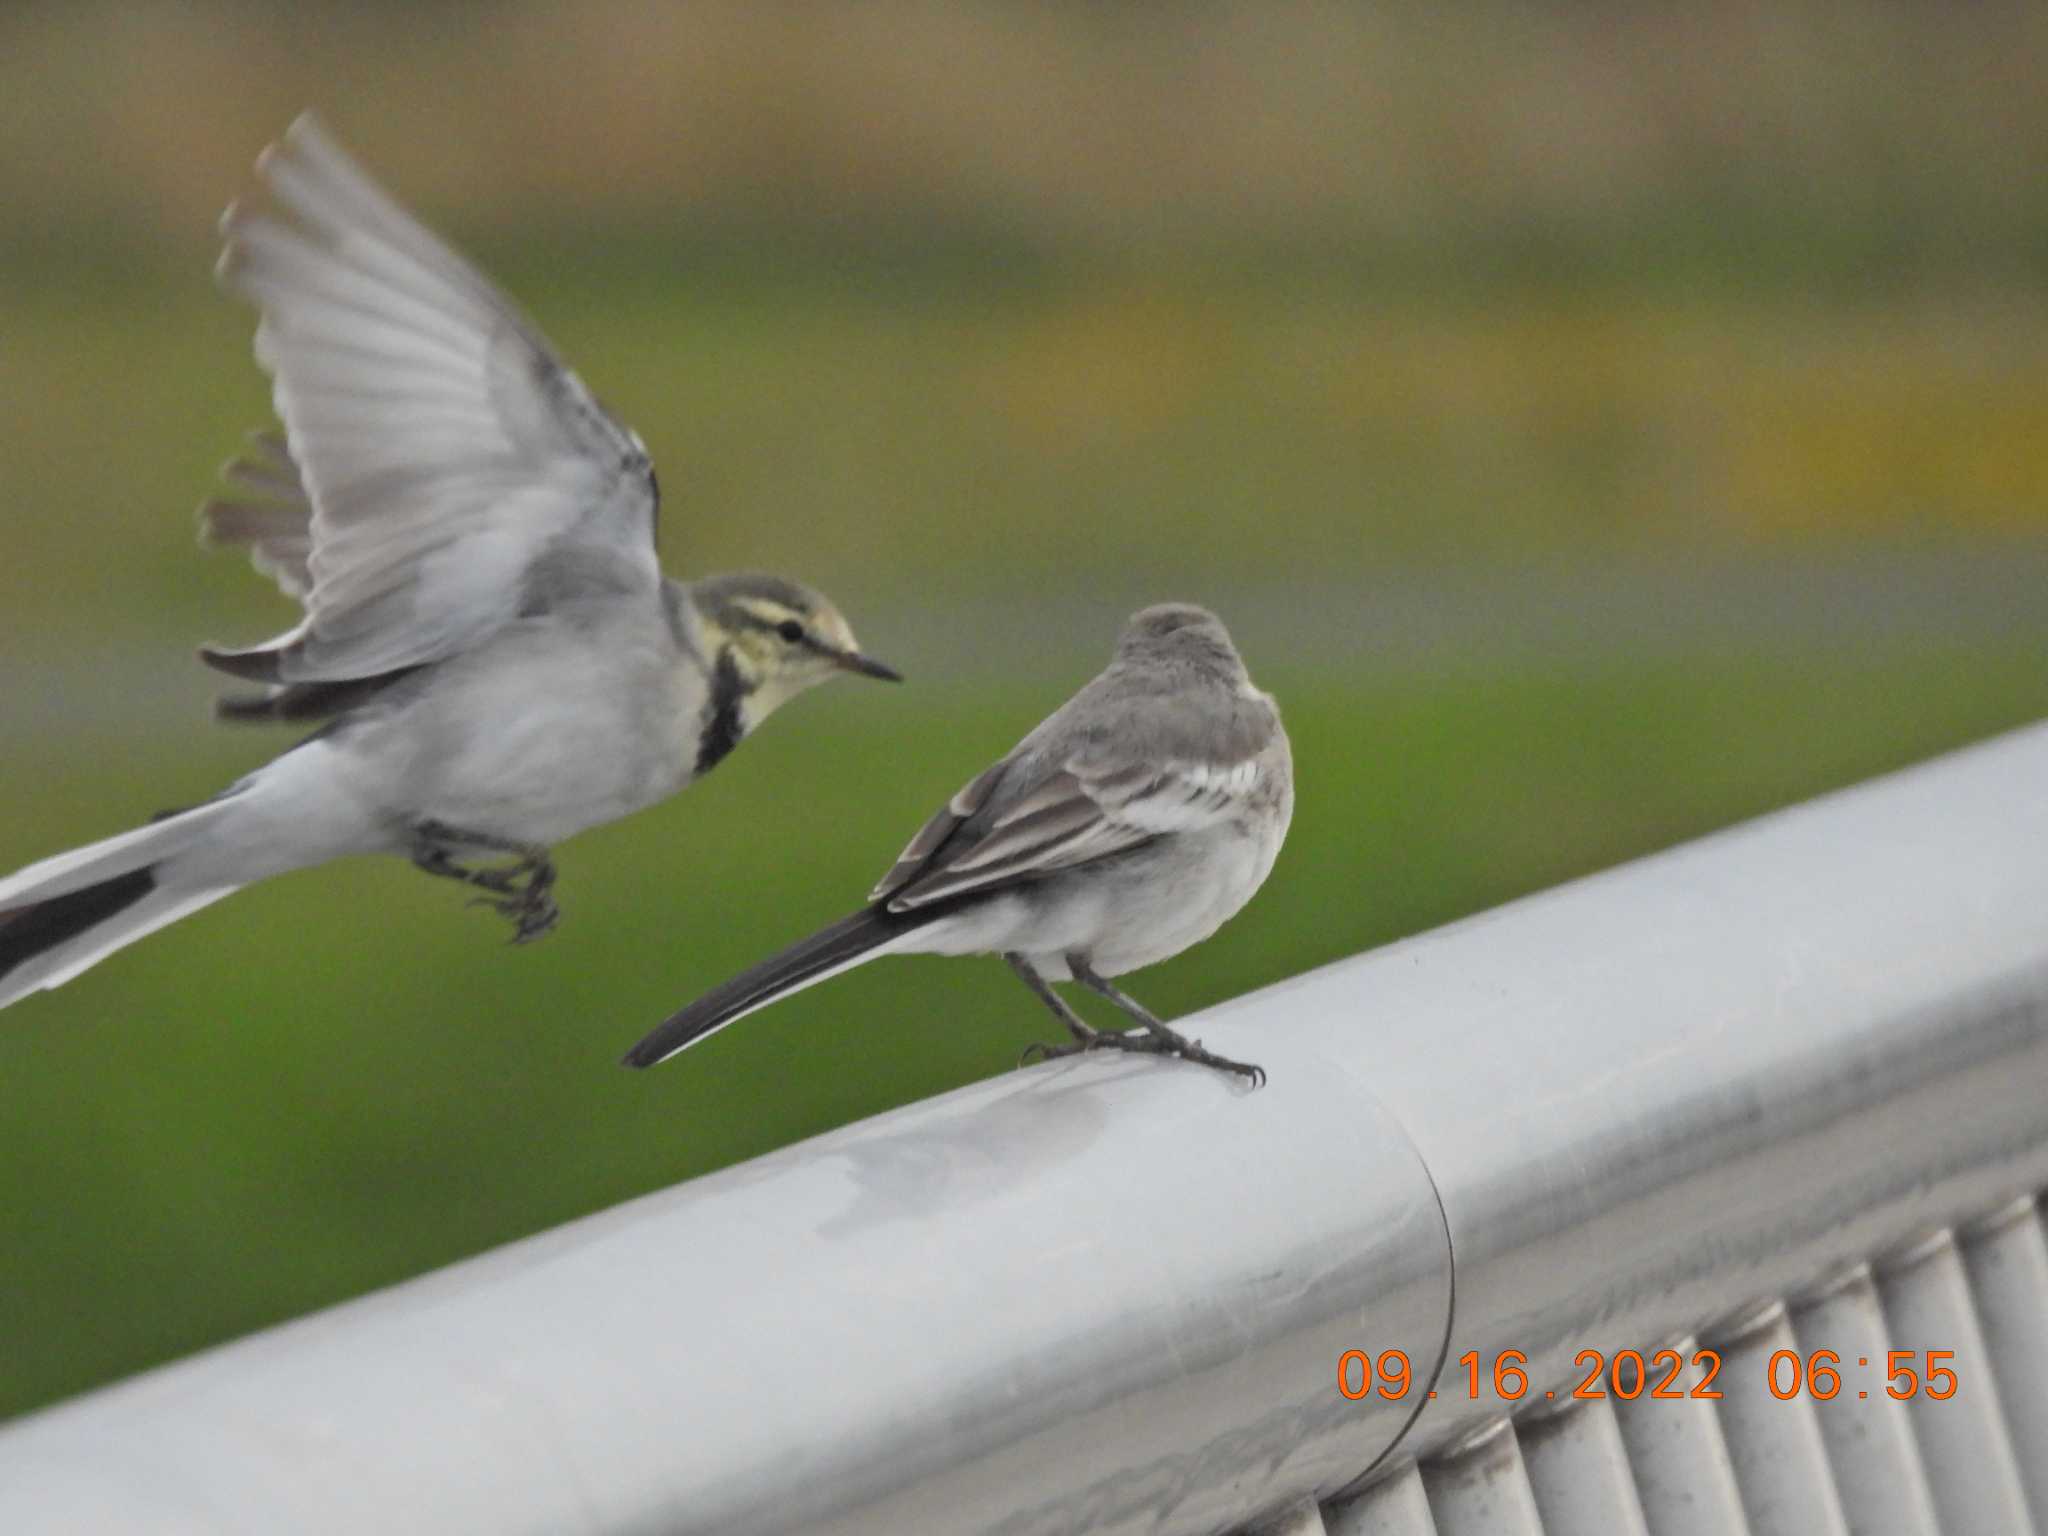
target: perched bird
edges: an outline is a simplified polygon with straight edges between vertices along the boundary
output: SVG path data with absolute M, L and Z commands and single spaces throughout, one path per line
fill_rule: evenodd
M 1170 957 L 1209 936 L 1244 906 L 1270 873 L 1292 815 L 1291 750 L 1273 698 L 1255 688 L 1222 622 L 1201 607 L 1172 603 L 1145 609 L 1129 620 L 1110 665 L 925 824 L 869 896 L 869 905 L 736 977 L 674 1015 L 628 1052 L 626 1065 L 652 1066 L 778 998 L 886 953 L 1000 954 L 1073 1036 L 1070 1043 L 1033 1048 L 1047 1057 L 1103 1048 L 1173 1055 L 1262 1080 L 1261 1069 L 1217 1056 L 1172 1030 L 1107 979 Z M 1127 1033 L 1097 1031 L 1075 1014 L 1049 983 L 1071 979 L 1108 999 L 1142 1027 Z
M 218 273 L 225 287 L 259 307 L 255 354 L 272 379 L 283 436 L 265 434 L 224 473 L 240 494 L 202 509 L 209 538 L 240 546 L 305 609 L 300 624 L 258 647 L 201 650 L 208 664 L 264 688 L 221 704 L 227 719 L 329 722 L 320 731 L 206 803 L 0 879 L 0 1006 L 68 979 L 122 945 L 255 881 L 351 853 L 400 853 L 428 872 L 475 886 L 531 940 L 556 922 L 549 844 L 657 802 L 711 769 L 783 702 L 842 671 L 895 680 L 896 672 L 863 654 L 842 615 L 818 592 L 776 576 L 728 575 L 688 584 L 664 579 L 655 554 L 658 484 L 641 439 L 607 413 L 506 297 L 385 193 L 305 116 L 257 164 L 279 211 L 228 210 Z

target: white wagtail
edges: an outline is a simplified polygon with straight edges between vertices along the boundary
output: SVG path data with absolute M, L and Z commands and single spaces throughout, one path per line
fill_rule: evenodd
M 240 546 L 305 609 L 302 623 L 262 646 L 200 653 L 216 669 L 266 685 L 259 695 L 222 701 L 226 718 L 330 721 L 323 730 L 204 804 L 0 879 L 0 1006 L 66 980 L 120 946 L 255 881 L 348 854 L 389 851 L 483 890 L 529 940 L 555 922 L 549 844 L 657 802 L 707 772 L 784 701 L 844 670 L 892 680 L 897 673 L 862 654 L 844 618 L 821 594 L 782 578 L 737 574 L 686 584 L 664 579 L 656 558 L 657 481 L 640 438 L 606 412 L 504 295 L 386 194 L 305 116 L 259 162 L 259 175 L 288 219 L 232 207 L 223 220 L 222 284 L 260 308 L 255 348 L 284 426 L 224 472 L 240 494 L 202 510 L 209 537 Z
M 1072 1043 L 1033 1048 L 1049 1057 L 1102 1048 L 1169 1054 L 1262 1079 L 1259 1068 L 1221 1058 L 1175 1032 L 1107 979 L 1166 959 L 1209 936 L 1244 906 L 1269 874 L 1292 816 L 1293 792 L 1289 743 L 1273 699 L 1255 687 L 1223 624 L 1203 608 L 1171 603 L 1133 616 L 1108 667 L 925 824 L 858 911 L 745 972 L 673 1015 L 632 1049 L 624 1062 L 649 1067 L 784 995 L 886 953 L 999 954 L 1070 1031 Z M 1070 978 L 1108 999 L 1143 1027 L 1130 1033 L 1096 1031 L 1073 1012 L 1049 984 Z

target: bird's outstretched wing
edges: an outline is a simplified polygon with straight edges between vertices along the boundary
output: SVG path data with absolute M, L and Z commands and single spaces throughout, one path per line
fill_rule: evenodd
M 272 578 L 286 595 L 303 603 L 311 590 L 312 504 L 282 433 L 267 430 L 250 434 L 248 449 L 221 472 L 236 494 L 210 499 L 201 509 L 202 533 L 207 542 L 245 546 L 257 571 Z
M 221 670 L 275 684 L 373 678 L 468 649 L 535 602 L 588 591 L 653 592 L 660 580 L 653 544 L 658 492 L 640 440 L 606 412 L 504 295 L 385 193 L 305 115 L 258 162 L 278 213 L 228 210 L 219 273 L 223 285 L 261 310 L 255 345 L 286 433 L 282 448 L 245 457 L 229 470 L 238 496 L 206 509 L 213 536 L 249 545 L 256 563 L 306 606 L 303 623 L 260 647 L 202 653 Z
M 1120 757 L 1094 752 L 1076 753 L 1055 766 L 1038 763 L 1022 748 L 965 786 L 915 837 L 869 897 L 893 912 L 908 912 L 966 894 L 1012 886 L 1135 849 L 1160 836 L 1219 824 L 1238 813 L 1259 784 L 1260 765 L 1254 757 L 1231 763 Z

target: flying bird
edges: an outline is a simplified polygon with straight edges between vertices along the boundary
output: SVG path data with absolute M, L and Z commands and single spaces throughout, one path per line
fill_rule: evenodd
M 504 294 L 382 190 L 306 115 L 257 161 L 270 208 L 231 207 L 222 222 L 221 284 L 260 310 L 254 345 L 284 430 L 260 434 L 224 474 L 234 493 L 201 509 L 206 537 L 240 547 L 305 610 L 298 625 L 259 646 L 201 649 L 207 664 L 261 688 L 220 702 L 224 719 L 326 723 L 307 739 L 204 803 L 0 879 L 0 1006 L 69 979 L 123 945 L 256 881 L 345 855 L 388 852 L 477 889 L 531 941 L 557 922 L 551 844 L 660 801 L 710 770 L 785 701 L 841 672 L 897 680 L 895 671 L 864 654 L 842 614 L 815 589 L 778 577 L 740 573 L 687 583 L 664 578 L 655 553 L 658 483 L 641 438 L 605 411 Z
M 1163 960 L 1210 936 L 1250 900 L 1273 866 L 1292 816 L 1291 750 L 1274 700 L 1256 688 L 1221 621 L 1201 607 L 1172 603 L 1143 610 L 1128 622 L 1108 668 L 963 789 L 917 833 L 859 911 L 779 953 L 685 1007 L 640 1041 L 623 1059 L 636 1068 L 656 1064 L 778 998 L 885 954 L 999 954 L 1066 1027 L 1072 1040 L 1033 1049 L 1046 1057 L 1106 1048 L 1177 1056 L 1262 1080 L 1260 1068 L 1220 1057 L 1171 1029 L 1108 979 Z M 1050 985 L 1068 979 L 1110 1000 L 1141 1027 L 1129 1032 L 1098 1031 L 1081 1019 Z

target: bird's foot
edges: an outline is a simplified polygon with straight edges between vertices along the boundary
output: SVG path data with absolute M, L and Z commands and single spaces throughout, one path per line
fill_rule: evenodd
M 1225 1058 L 1206 1049 L 1199 1041 L 1191 1041 L 1162 1025 L 1126 1032 L 1088 1030 L 1085 1036 L 1077 1029 L 1072 1043 L 1050 1044 L 1036 1042 L 1026 1048 L 1019 1061 L 1020 1067 L 1041 1060 L 1048 1061 L 1098 1050 L 1115 1050 L 1129 1053 L 1171 1056 L 1249 1078 L 1254 1087 L 1263 1086 L 1267 1074 L 1258 1066 Z
M 1034 1042 L 1026 1047 L 1020 1056 L 1018 1065 L 1022 1067 L 1037 1061 L 1048 1061 L 1085 1052 L 1108 1044 L 1113 1037 L 1088 1025 L 1070 1012 L 1063 1010 L 1063 1018 L 1073 1038 L 1070 1043 L 1056 1044 Z
M 1254 1087 L 1263 1086 L 1267 1074 L 1258 1066 L 1222 1057 L 1206 1049 L 1199 1040 L 1192 1041 L 1153 1018 L 1141 1030 L 1116 1038 L 1133 1042 L 1124 1049 L 1172 1055 L 1184 1060 L 1247 1077 Z
M 1256 1087 L 1264 1085 L 1266 1074 L 1259 1066 L 1223 1057 L 1205 1048 L 1200 1041 L 1192 1041 L 1161 1024 L 1154 1023 L 1135 1031 L 1107 1037 L 1117 1048 L 1138 1053 L 1166 1055 L 1245 1077 Z
M 511 943 L 516 946 L 536 941 L 551 932 L 560 922 L 560 909 L 550 893 L 557 874 L 551 862 L 542 857 L 530 867 L 516 865 L 505 871 L 482 871 L 478 873 L 506 876 L 503 888 L 493 885 L 485 888 L 503 891 L 500 896 L 475 898 L 470 905 L 486 905 L 514 923 L 515 930 Z
M 516 946 L 533 942 L 549 934 L 560 922 L 560 909 L 551 896 L 544 895 L 539 902 L 526 907 L 516 919 L 516 931 L 511 942 Z
M 1186 1061 L 1210 1067 L 1246 1078 L 1255 1089 L 1264 1085 L 1268 1075 L 1260 1066 L 1223 1057 L 1206 1049 L 1200 1041 L 1189 1041 L 1175 1034 L 1172 1039 L 1178 1043 L 1167 1046 L 1164 1051 Z
M 503 898 L 479 897 L 469 902 L 471 906 L 486 906 L 513 922 L 515 930 L 511 943 L 517 947 L 544 937 L 556 927 L 561 919 L 559 907 L 544 886 L 536 887 L 530 885 Z
M 1103 1046 L 1110 1037 L 1070 1015 L 1065 1021 L 1073 1038 L 1070 1042 L 1058 1044 L 1034 1042 L 1026 1047 L 1019 1059 L 1020 1067 L 1039 1061 L 1048 1061 L 1082 1053 Z
M 560 911 L 551 894 L 557 873 L 545 849 L 464 831 L 429 821 L 415 829 L 413 863 L 427 873 L 464 882 L 490 894 L 469 903 L 489 907 L 515 924 L 514 945 L 525 944 L 543 937 L 559 923 Z M 456 860 L 456 848 L 480 848 L 519 855 L 513 863 L 498 867 L 470 866 Z
M 1199 1041 L 1189 1041 L 1099 974 L 1085 953 L 1071 953 L 1066 957 L 1070 973 L 1076 981 L 1111 1001 L 1140 1025 L 1140 1031 L 1109 1037 L 1106 1042 L 1121 1050 L 1168 1055 L 1249 1078 L 1254 1088 L 1264 1085 L 1266 1073 L 1256 1065 L 1238 1062 L 1209 1052 Z

